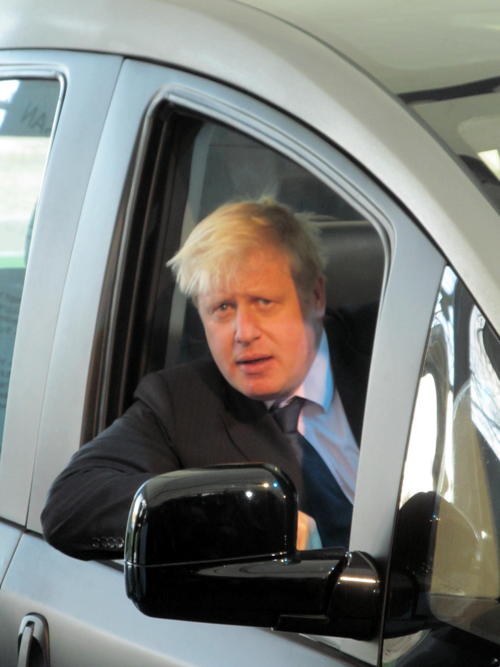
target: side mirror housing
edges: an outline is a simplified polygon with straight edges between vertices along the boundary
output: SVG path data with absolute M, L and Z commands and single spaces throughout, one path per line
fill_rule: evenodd
M 281 471 L 271 465 L 226 465 L 168 473 L 149 480 L 138 491 L 130 509 L 125 546 L 125 570 L 127 594 L 142 612 L 151 616 L 175 619 L 258 626 L 292 631 L 370 639 L 376 633 L 379 616 L 380 582 L 374 564 L 364 553 L 345 553 L 345 549 L 328 549 L 306 552 L 296 551 L 297 503 L 294 485 Z

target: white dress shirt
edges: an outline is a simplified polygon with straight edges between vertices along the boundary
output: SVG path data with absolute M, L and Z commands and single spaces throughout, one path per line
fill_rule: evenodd
M 298 430 L 317 451 L 331 471 L 345 495 L 352 503 L 354 499 L 359 450 L 349 425 L 339 393 L 335 386 L 326 334 L 323 330 L 317 353 L 305 379 L 292 396 L 280 404 L 284 405 L 289 402 L 293 396 L 298 396 L 306 399 L 299 417 Z

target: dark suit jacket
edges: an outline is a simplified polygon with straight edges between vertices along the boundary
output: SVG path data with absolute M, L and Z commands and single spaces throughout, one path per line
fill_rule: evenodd
M 44 535 L 49 543 L 71 556 L 87 559 L 118 558 L 122 556 L 124 534 L 129 508 L 134 494 L 141 484 L 155 475 L 178 469 L 205 466 L 222 463 L 265 462 L 278 466 L 292 478 L 300 497 L 302 486 L 301 474 L 296 458 L 289 450 L 290 445 L 262 403 L 248 398 L 228 385 L 212 361 L 200 361 L 149 374 L 138 384 L 133 405 L 108 428 L 77 452 L 52 486 L 42 517 Z M 337 314 L 326 321 L 335 381 L 354 435 L 359 442 L 360 438 L 373 331 L 373 309 L 366 310 L 355 317 Z

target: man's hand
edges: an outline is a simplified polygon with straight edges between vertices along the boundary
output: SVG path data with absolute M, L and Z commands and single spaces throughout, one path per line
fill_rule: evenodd
M 298 516 L 297 535 L 296 546 L 297 550 L 304 550 L 317 549 L 322 547 L 321 541 L 315 520 L 304 512 L 298 511 Z

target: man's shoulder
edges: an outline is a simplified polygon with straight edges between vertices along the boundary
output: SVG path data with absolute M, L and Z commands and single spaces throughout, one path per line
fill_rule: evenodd
M 352 308 L 344 308 L 333 311 L 328 311 L 325 320 L 325 327 L 330 343 L 338 346 L 350 348 L 357 353 L 370 355 L 372 349 L 378 310 L 378 303 L 370 303 L 360 307 Z
M 134 398 L 143 402 L 153 409 L 160 407 L 168 403 L 172 405 L 180 401 L 188 401 L 194 405 L 198 402 L 210 400 L 210 396 L 219 398 L 224 391 L 225 383 L 214 362 L 210 360 L 199 360 L 162 369 L 148 374 L 142 378 L 134 394 Z

